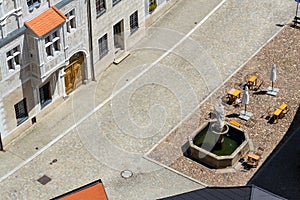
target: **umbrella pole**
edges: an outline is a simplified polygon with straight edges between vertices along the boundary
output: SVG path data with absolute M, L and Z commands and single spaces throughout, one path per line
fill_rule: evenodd
M 274 89 L 273 84 L 273 80 L 272 83 L 272 92 Z
M 245 116 L 247 112 L 246 113 L 247 104 L 245 104 Z

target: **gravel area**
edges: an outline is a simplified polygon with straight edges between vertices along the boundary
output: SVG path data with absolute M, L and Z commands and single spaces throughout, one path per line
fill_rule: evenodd
M 217 91 L 207 100 L 200 105 L 199 109 L 172 132 L 154 149 L 146 156 L 189 176 L 211 186 L 228 186 L 245 185 L 273 151 L 278 144 L 282 143 L 287 136 L 287 132 L 297 128 L 300 124 L 295 122 L 300 120 L 296 112 L 299 106 L 300 90 L 300 74 L 299 76 L 300 60 L 299 52 L 300 46 L 300 30 L 287 25 L 275 37 L 252 58 Z M 255 150 L 259 147 L 264 149 L 261 159 L 257 168 L 246 170 L 241 166 L 221 171 L 209 169 L 191 160 L 183 155 L 182 147 L 187 141 L 187 137 L 201 124 L 208 119 L 212 104 L 217 98 L 224 97 L 227 91 L 232 88 L 241 89 L 252 74 L 258 77 L 258 87 L 254 90 L 250 91 L 250 103 L 246 109 L 254 114 L 248 122 L 241 120 L 236 115 L 243 109 L 243 105 L 237 106 L 225 105 L 226 121 L 233 119 L 237 121 L 241 124 L 241 128 L 247 132 L 253 144 Z M 272 83 L 269 79 L 271 67 L 274 62 L 277 66 L 277 79 L 274 84 L 275 87 L 280 89 L 276 97 L 265 94 L 265 92 Z M 276 123 L 272 123 L 271 117 L 272 113 L 283 103 L 287 103 L 289 111 L 285 116 Z

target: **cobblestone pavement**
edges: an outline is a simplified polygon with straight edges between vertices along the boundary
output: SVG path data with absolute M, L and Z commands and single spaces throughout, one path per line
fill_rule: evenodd
M 149 152 L 148 156 L 165 165 L 169 166 L 210 186 L 228 186 L 245 185 L 258 170 L 262 167 L 265 174 L 270 170 L 263 167 L 262 163 L 272 154 L 275 147 L 294 131 L 299 127 L 299 111 L 300 85 L 295 83 L 300 83 L 299 68 L 300 60 L 298 54 L 299 44 L 299 30 L 288 26 L 287 26 L 252 58 L 235 74 L 206 101 L 186 120 L 172 131 L 153 151 Z M 247 134 L 251 140 L 252 151 L 256 151 L 260 147 L 263 151 L 259 166 L 246 171 L 240 162 L 232 168 L 218 170 L 210 169 L 199 164 L 184 156 L 182 152 L 183 146 L 187 141 L 187 137 L 191 135 L 197 128 L 208 120 L 211 110 L 212 102 L 216 102 L 219 99 L 224 99 L 226 92 L 232 88 L 243 90 L 243 86 L 252 75 L 256 75 L 258 84 L 256 91 L 250 90 L 249 94 L 250 98 L 250 102 L 246 109 L 254 115 L 247 121 L 239 119 L 238 115 L 244 106 L 240 104 L 235 106 L 224 103 L 225 107 L 226 119 L 228 121 L 233 119 L 240 123 L 241 127 Z M 295 195 L 299 196 L 299 189 L 297 184 L 287 184 L 289 180 L 291 183 L 299 181 L 292 178 L 292 174 L 285 171 L 279 175 L 286 183 L 279 192 L 287 195 L 287 187 L 292 191 L 287 197 L 289 199 Z M 269 79 L 271 65 L 275 63 L 277 66 L 277 76 L 275 87 L 280 89 L 276 97 L 264 94 L 272 83 Z M 272 123 L 272 114 L 282 103 L 286 103 L 289 109 L 288 113 L 276 123 Z M 295 147 L 285 151 L 292 151 L 293 148 L 295 153 L 291 152 L 284 158 L 279 157 L 277 160 L 287 159 L 288 156 L 291 161 L 289 164 L 295 175 L 299 173 L 294 169 L 298 167 L 298 161 L 292 161 L 298 153 Z M 278 188 L 277 184 L 273 184 L 272 177 L 266 178 L 262 174 L 254 182 L 263 186 L 269 180 L 267 187 L 273 189 Z M 285 170 L 286 166 L 279 167 L 282 163 L 277 165 L 276 171 Z M 273 170 L 275 170 L 272 166 L 268 166 Z M 259 181 L 263 179 L 265 183 Z M 298 140 L 297 135 L 294 139 Z
M 0 196 L 4 199 L 47 199 L 61 194 L 99 178 L 103 180 L 109 199 L 153 199 L 201 188 L 203 185 L 145 159 L 144 155 L 179 123 L 184 118 L 191 113 L 198 104 L 251 56 L 271 37 L 281 29 L 274 24 L 288 22 L 292 16 L 291 12 L 294 8 L 294 4 L 281 1 L 272 2 L 264 0 L 248 2 L 243 2 L 232 0 L 222 2 L 205 0 L 193 1 L 181 0 L 150 28 L 146 32 L 146 37 L 131 50 L 131 55 L 119 65 L 112 65 L 97 77 L 97 82 L 92 82 L 82 86 L 60 105 L 27 131 L 22 136 L 6 147 L 6 153 L 0 152 L 0 188 Z M 35 180 L 45 174 L 53 180 L 43 186 Z M 134 176 L 126 180 L 120 177 L 121 170 L 131 170 Z

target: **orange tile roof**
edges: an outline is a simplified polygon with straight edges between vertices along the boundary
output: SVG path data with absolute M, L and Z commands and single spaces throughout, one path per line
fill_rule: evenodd
M 101 179 L 96 181 L 95 181 L 86 185 L 69 192 L 63 195 L 54 198 L 51 200 L 106 200 L 108 199 L 103 185 Z
M 66 20 L 66 16 L 54 6 L 53 6 L 38 16 L 31 20 L 27 22 L 25 22 L 25 25 L 33 31 L 36 35 L 40 37 L 43 36 L 49 32 L 54 29 L 61 24 Z
M 61 198 L 61 200 L 107 200 L 107 196 L 106 195 L 102 184 L 100 183 L 97 184 L 93 186 L 80 191 L 76 193 L 71 194 L 68 196 Z

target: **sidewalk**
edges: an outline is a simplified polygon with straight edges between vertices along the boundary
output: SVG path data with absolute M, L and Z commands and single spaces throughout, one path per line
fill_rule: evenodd
M 102 178 L 109 199 L 153 199 L 176 194 L 203 187 L 204 186 L 144 159 L 143 155 L 172 129 L 182 118 L 182 113 L 180 100 L 186 100 L 189 95 L 196 95 L 195 100 L 191 99 L 184 103 L 184 115 L 192 110 L 192 106 L 200 101 L 214 88 L 247 60 L 263 44 L 280 29 L 273 24 L 284 22 L 290 19 L 290 11 L 282 12 L 282 8 L 291 9 L 291 4 L 274 2 L 270 3 L 275 18 L 269 17 L 270 11 L 265 8 L 267 1 L 246 2 L 241 4 L 235 1 L 227 1 L 208 18 L 204 18 L 221 2 L 204 0 L 199 2 L 191 1 L 180 1 L 149 30 L 159 34 L 149 36 L 132 49 L 132 54 L 119 65 L 112 65 L 96 78 L 97 82 L 91 82 L 80 87 L 65 101 L 5 148 L 6 152 L 0 152 L 0 185 L 1 189 L 0 196 L 6 199 L 48 199 L 97 179 Z M 115 122 L 116 118 L 121 120 L 126 117 L 126 111 L 130 111 L 132 119 L 140 124 L 135 130 L 132 124 L 125 121 Z M 147 137 L 138 134 L 141 126 L 147 126 L 151 119 L 155 120 L 149 132 L 144 130 Z M 52 179 L 48 184 L 42 185 L 35 181 L 45 174 Z M 133 171 L 133 176 L 126 180 L 120 176 L 121 171 L 126 169 Z M 166 83 L 168 87 L 163 84 L 150 84 L 166 80 L 167 71 L 174 74 Z M 218 81 L 208 78 L 215 76 L 216 70 L 221 77 Z M 242 23 L 249 13 L 252 18 L 246 24 Z M 181 42 L 182 38 L 189 32 L 191 37 Z M 116 112 L 114 105 L 121 105 Z M 247 41 L 249 32 L 252 37 Z M 166 54 L 175 45 L 173 51 Z M 150 65 L 157 61 L 157 66 Z M 152 105 L 160 105 L 163 109 Z M 166 116 L 165 121 L 159 120 Z M 248 29 L 251 23 L 253 29 Z M 204 49 L 207 54 L 201 54 Z M 130 103 L 125 105 L 125 99 Z M 153 113 L 148 113 L 149 108 Z M 261 33 L 255 36 L 255 32 Z

